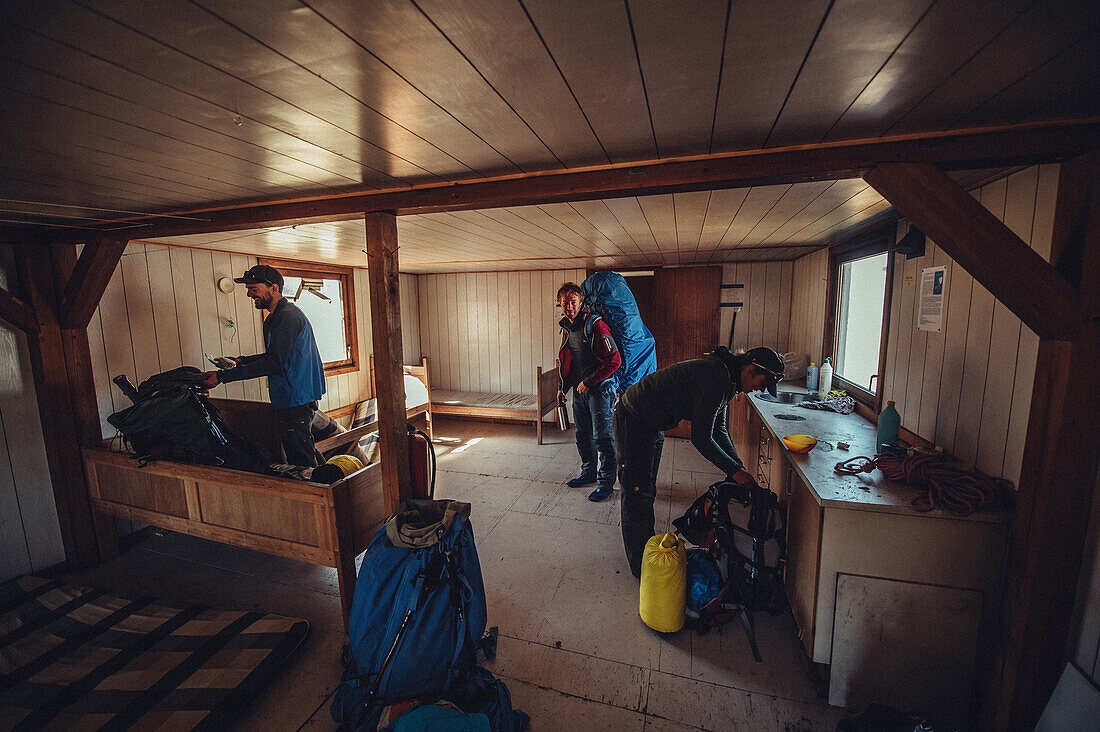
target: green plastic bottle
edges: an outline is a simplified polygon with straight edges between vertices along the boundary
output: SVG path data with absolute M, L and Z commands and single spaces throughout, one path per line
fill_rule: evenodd
M 887 405 L 882 411 L 879 416 L 877 431 L 877 449 L 881 450 L 882 446 L 896 444 L 900 422 L 900 416 L 895 407 L 895 401 L 887 401 Z

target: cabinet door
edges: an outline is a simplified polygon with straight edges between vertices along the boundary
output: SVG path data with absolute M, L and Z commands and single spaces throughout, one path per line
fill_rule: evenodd
M 792 472 L 790 478 L 787 523 L 787 562 L 785 572 L 786 590 L 794 618 L 799 629 L 799 635 L 808 657 L 812 658 L 813 651 L 820 556 L 820 543 L 822 531 L 823 511 L 796 472 Z

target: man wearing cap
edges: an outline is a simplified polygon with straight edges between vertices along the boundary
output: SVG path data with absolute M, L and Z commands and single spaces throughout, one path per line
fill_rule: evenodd
M 630 568 L 635 577 L 639 577 L 645 543 L 654 535 L 654 513 L 655 485 L 663 443 L 663 431 L 677 426 L 681 420 L 691 420 L 691 442 L 703 456 L 726 474 L 728 479 L 747 487 L 755 485 L 755 479 L 744 467 L 729 437 L 727 425 L 728 404 L 735 394 L 766 389 L 775 396 L 776 385 L 783 377 L 783 358 L 771 348 L 759 347 L 735 355 L 722 346 L 703 358 L 676 363 L 649 375 L 626 391 L 614 411 L 613 427 L 622 492 L 621 523 L 624 546 Z
M 311 325 L 303 312 L 293 303 L 282 295 L 283 277 L 274 267 L 258 264 L 233 281 L 247 285 L 246 293 L 254 302 L 255 308 L 269 312 L 263 323 L 265 353 L 234 358 L 238 365 L 234 368 L 206 372 L 205 386 L 212 388 L 220 383 L 227 383 L 266 376 L 271 404 L 274 408 L 286 460 L 290 465 L 313 466 L 325 462 L 314 446 L 314 435 L 321 437 L 337 432 L 338 426 L 319 409 L 317 402 L 326 391 L 323 367 Z

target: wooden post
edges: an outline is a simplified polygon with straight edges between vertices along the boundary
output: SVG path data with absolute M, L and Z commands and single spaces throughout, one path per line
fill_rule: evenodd
M 66 300 L 64 295 L 59 306 L 59 318 L 61 325 L 61 337 L 68 377 L 77 439 L 81 447 L 98 445 L 103 439 L 92 367 L 87 325 L 118 262 L 125 245 L 115 242 L 110 245 L 97 247 L 100 272 L 94 277 L 81 280 L 86 283 L 83 288 L 73 288 L 74 272 L 79 268 L 75 245 L 61 244 L 52 246 L 55 292 L 83 293 L 91 288 L 92 295 L 82 294 L 84 298 L 94 297 L 94 302 L 86 318 L 82 316 L 75 321 L 66 319 L 64 313 Z M 114 518 L 105 514 L 99 514 L 93 510 L 93 519 L 100 558 L 106 560 L 118 555 L 118 549 Z
M 1095 152 L 1062 165 L 1051 257 L 1053 266 L 1079 288 L 1080 328 L 1076 340 L 1040 339 L 1032 401 L 994 650 L 982 701 L 982 728 L 997 730 L 1031 730 L 1036 725 L 1067 660 L 1067 644 L 1100 454 L 1094 435 L 1100 397 L 1093 375 L 1100 352 L 1100 188 L 1097 181 L 1100 156 Z
M 80 447 L 82 430 L 73 407 L 74 397 L 82 401 L 87 394 L 74 394 L 71 381 L 72 371 L 67 353 L 79 350 L 79 338 L 74 340 L 63 333 L 58 317 L 58 299 L 55 281 L 55 266 L 49 244 L 22 244 L 15 247 L 16 263 L 27 303 L 33 308 L 38 322 L 37 333 L 28 333 L 28 344 L 47 458 L 66 558 L 73 567 L 80 567 L 94 563 L 99 556 L 93 513 L 89 501 Z M 85 354 L 84 366 L 90 365 L 90 354 Z M 93 387 L 90 402 L 96 403 Z
M 379 442 L 383 493 L 387 514 L 396 511 L 401 499 L 411 495 L 411 473 L 409 460 L 402 364 L 402 345 L 398 269 L 396 216 L 391 213 L 370 213 L 365 215 L 366 238 L 374 356 Z

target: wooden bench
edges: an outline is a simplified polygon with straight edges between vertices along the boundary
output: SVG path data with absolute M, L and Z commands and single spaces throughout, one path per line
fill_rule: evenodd
M 559 385 L 558 368 L 543 372 L 542 367 L 536 367 L 537 394 L 509 394 L 485 392 L 467 392 L 435 389 L 431 393 L 431 410 L 433 414 L 463 417 L 484 418 L 535 423 L 538 444 L 543 444 L 543 417 L 557 405 L 556 395 Z

